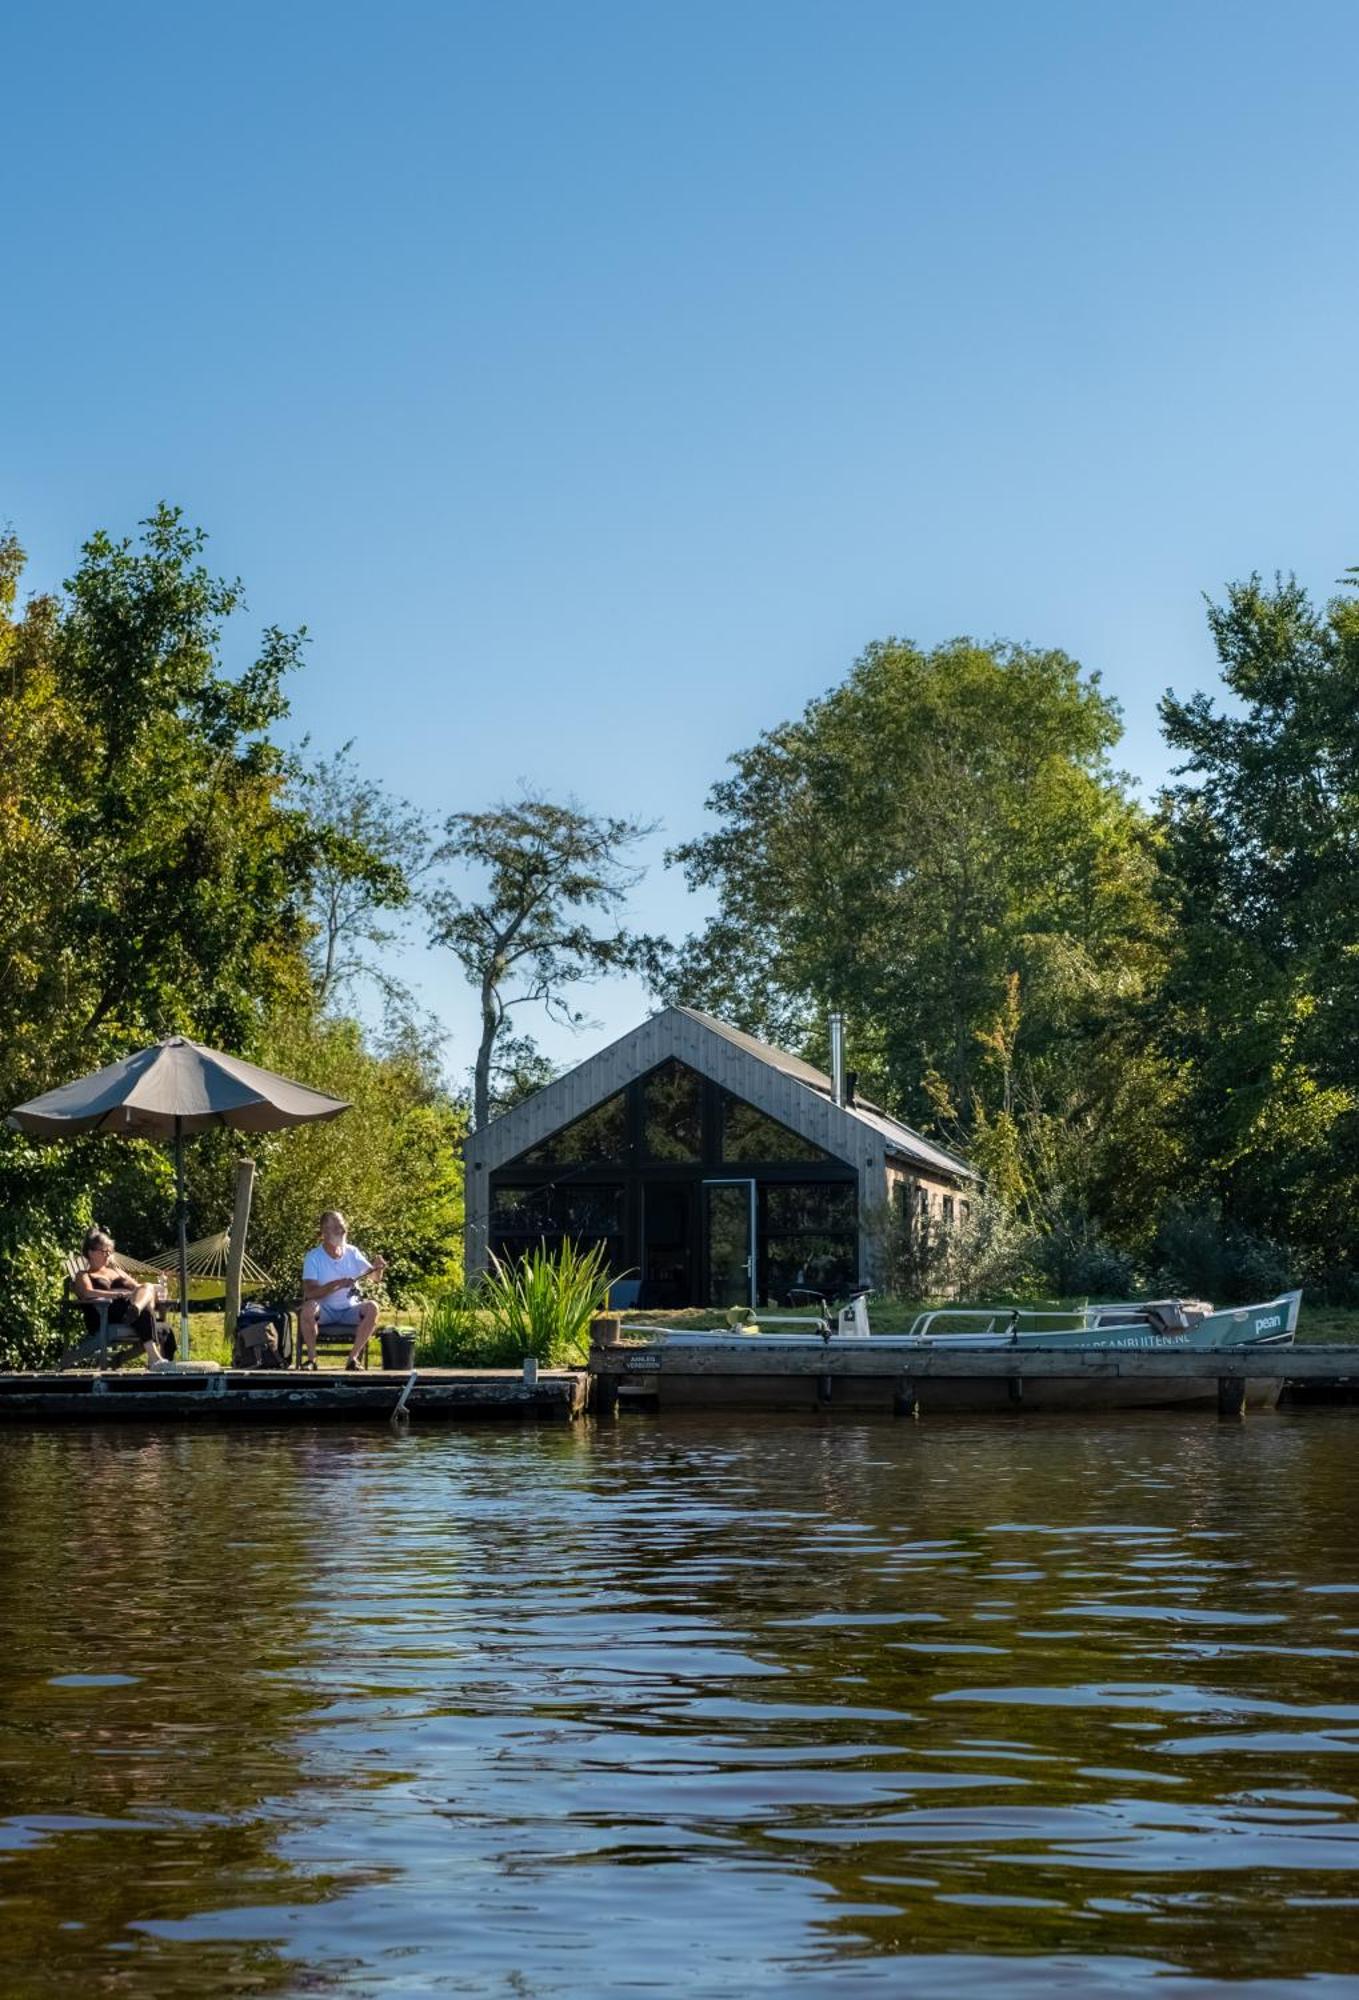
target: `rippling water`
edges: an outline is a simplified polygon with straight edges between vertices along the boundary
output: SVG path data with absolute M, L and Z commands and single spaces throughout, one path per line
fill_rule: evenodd
M 994 1994 L 1245 1991 L 1359 1993 L 1359 1412 L 1289 1412 L 1230 1425 L 1195 1416 L 863 1425 L 629 1420 L 604 1428 L 387 1433 L 49 1434 L 0 1437 L 0 1987 L 8 2000 L 66 1989 L 104 1994 Z

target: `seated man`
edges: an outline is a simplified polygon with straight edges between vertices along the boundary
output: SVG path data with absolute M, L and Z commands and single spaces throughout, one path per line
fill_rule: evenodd
M 143 1343 L 148 1366 L 161 1366 L 166 1360 L 159 1343 L 156 1315 L 156 1290 L 149 1284 L 141 1284 L 112 1264 L 113 1238 L 105 1232 L 94 1228 L 86 1234 L 81 1247 L 86 1266 L 73 1279 L 73 1290 L 83 1309 L 88 1331 L 98 1333 L 101 1316 L 94 1300 L 113 1295 L 107 1316 L 108 1325 L 127 1325 Z M 174 1353 L 173 1335 L 167 1335 L 167 1347 Z
M 303 1269 L 303 1295 L 299 1323 L 305 1358 L 303 1366 L 315 1372 L 318 1325 L 353 1329 L 353 1343 L 345 1368 L 358 1370 L 378 1319 L 377 1302 L 358 1298 L 358 1281 L 369 1276 L 380 1280 L 387 1267 L 381 1255 L 370 1261 L 358 1248 L 348 1243 L 346 1219 L 337 1211 L 327 1211 L 321 1219 L 320 1242 L 305 1254 Z

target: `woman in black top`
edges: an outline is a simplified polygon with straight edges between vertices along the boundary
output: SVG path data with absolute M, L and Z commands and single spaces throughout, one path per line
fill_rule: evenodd
M 114 1301 L 108 1312 L 109 1324 L 127 1324 L 144 1343 L 148 1366 L 162 1365 L 165 1359 L 159 1344 L 155 1312 L 156 1292 L 150 1284 L 141 1284 L 112 1264 L 113 1239 L 100 1229 L 88 1231 L 82 1245 L 86 1268 L 78 1273 L 74 1281 L 75 1294 L 82 1305 L 89 1331 L 98 1332 L 100 1315 L 92 1300 L 112 1294 Z

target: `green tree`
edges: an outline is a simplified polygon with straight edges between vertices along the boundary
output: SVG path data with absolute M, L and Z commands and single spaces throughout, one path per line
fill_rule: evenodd
M 497 1044 L 514 1010 L 528 1004 L 542 1005 L 549 1017 L 575 1027 L 584 1021 L 570 1000 L 578 984 L 617 970 L 641 970 L 653 964 L 656 942 L 621 927 L 601 932 L 589 921 L 592 915 L 614 916 L 642 874 L 624 858 L 653 828 L 636 820 L 588 815 L 577 806 L 528 797 L 481 812 L 451 815 L 434 861 L 476 870 L 486 876 L 484 894 L 476 901 L 445 886 L 430 895 L 431 941 L 452 951 L 478 992 L 481 1030 L 474 1071 L 474 1120 L 480 1130 L 490 1117 L 493 1066 Z
M 943 1124 L 964 1147 L 985 1139 L 997 1160 L 1028 1136 L 1012 1166 L 1016 1190 L 1033 1190 L 1038 1120 L 1070 1129 L 1090 1198 L 1130 1204 L 1108 1167 L 1113 1118 L 1155 1123 L 1167 1078 L 1131 1061 L 1137 1005 L 1157 974 L 1162 948 L 1153 896 L 1155 831 L 1108 760 L 1121 732 L 1117 707 L 1064 653 L 958 640 L 928 653 L 892 639 L 870 647 L 844 682 L 731 759 L 734 770 L 708 796 L 719 827 L 676 850 L 692 886 L 716 894 L 717 915 L 666 969 L 661 989 L 825 1060 L 825 1014 L 834 1007 L 846 1013 L 853 1061 L 868 1088 L 915 1122 Z
M 459 1174 L 444 1105 L 406 1039 L 374 1054 L 352 1025 L 315 1028 L 316 995 L 307 953 L 323 891 L 319 869 L 342 865 L 367 899 L 343 906 L 339 948 L 375 925 L 379 900 L 404 893 L 389 850 L 364 840 L 375 825 L 355 812 L 342 829 L 314 810 L 315 790 L 275 738 L 286 711 L 284 679 L 300 660 L 304 636 L 268 627 L 244 671 L 228 673 L 221 658 L 226 624 L 243 609 L 240 585 L 213 577 L 201 561 L 205 537 L 161 506 L 135 541 L 94 534 L 62 595 L 38 595 L 17 611 L 24 557 L 13 535 L 0 538 L 0 1110 L 168 1033 L 183 1032 L 268 1063 L 283 1019 L 293 1022 L 301 1079 L 353 1096 L 351 1071 L 364 1081 L 363 1153 L 409 1178 L 416 1221 L 403 1234 L 390 1217 L 400 1271 L 445 1267 L 456 1228 L 429 1194 L 431 1179 Z M 170 1226 L 166 1150 L 98 1138 L 39 1150 L 0 1125 L 0 1358 L 34 1358 L 50 1340 L 61 1258 L 92 1214 L 129 1227 L 129 1248 L 167 1240 Z M 225 1220 L 229 1143 L 191 1148 L 210 1217 Z
M 401 934 L 389 919 L 410 908 L 415 886 L 427 865 L 429 844 L 423 818 L 356 769 L 350 744 L 312 765 L 304 748 L 305 796 L 316 845 L 311 874 L 309 962 L 318 1006 L 330 1010 L 366 981 L 398 1012 L 410 1012 L 411 994 L 392 967 Z
M 1282 1239 L 1313 1269 L 1354 1268 L 1359 1249 L 1355 1217 L 1359 1185 L 1359 656 L 1359 600 L 1347 593 L 1318 608 L 1294 577 L 1249 577 L 1208 610 L 1228 705 L 1202 692 L 1183 700 L 1169 693 L 1160 705 L 1167 742 L 1183 759 L 1167 796 L 1164 893 L 1175 939 L 1161 1020 L 1167 1054 L 1192 1078 L 1190 1109 L 1202 1169 L 1194 1191 L 1217 1206 L 1228 1226 Z
M 449 1096 L 440 1079 L 437 1049 L 408 1029 L 382 1050 L 368 1046 L 358 1023 L 288 1009 L 267 1023 L 261 1042 L 261 1058 L 270 1066 L 347 1099 L 352 1109 L 333 1122 L 250 1139 L 259 1171 L 250 1234 L 251 1254 L 268 1270 L 280 1294 L 296 1298 L 303 1254 L 317 1239 L 320 1214 L 333 1206 L 345 1213 L 355 1239 L 371 1253 L 380 1250 L 389 1263 L 387 1286 L 397 1298 L 432 1281 L 460 1277 L 462 1264 L 463 1184 L 461 1143 L 467 1129 L 466 1112 Z M 195 1194 L 200 1211 L 230 1214 L 229 1155 L 240 1147 L 221 1146 L 215 1160 L 204 1154 L 196 1168 Z

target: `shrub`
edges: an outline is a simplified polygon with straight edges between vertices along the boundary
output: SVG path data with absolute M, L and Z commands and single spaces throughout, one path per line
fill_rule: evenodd
M 85 1187 L 87 1167 L 76 1146 L 40 1148 L 13 1131 L 0 1134 L 0 1354 L 0 1367 L 24 1369 L 48 1365 L 60 1348 L 57 1318 L 64 1280 L 63 1263 L 93 1219 Z
M 482 1283 L 481 1296 L 493 1332 L 505 1339 L 517 1359 L 532 1353 L 542 1364 L 576 1366 L 587 1359 L 589 1323 L 604 1308 L 612 1279 L 605 1246 L 599 1243 L 584 1251 L 568 1239 L 553 1253 L 542 1243 L 529 1255 L 506 1263 L 491 1253 L 492 1270 Z
M 461 1283 L 442 1290 L 426 1308 L 417 1342 L 416 1364 L 425 1367 L 483 1367 L 513 1365 L 519 1358 L 502 1338 L 498 1343 L 487 1314 L 481 1286 Z
M 1287 1253 L 1281 1245 L 1224 1220 L 1214 1209 L 1175 1207 L 1163 1215 L 1153 1247 L 1152 1260 L 1157 1286 L 1172 1291 L 1200 1295 L 1218 1303 L 1243 1303 L 1268 1298 L 1287 1287 L 1290 1273 Z
M 1138 1288 L 1139 1275 L 1133 1258 L 1106 1238 L 1097 1224 L 1078 1214 L 1064 1214 L 1034 1245 L 1034 1261 L 1047 1289 L 1054 1297 L 1116 1300 L 1130 1298 Z
M 947 1229 L 895 1206 L 879 1212 L 869 1220 L 883 1292 L 902 1299 L 942 1298 L 974 1299 L 986 1296 L 1023 1296 L 1034 1289 L 1034 1237 L 1014 1211 L 994 1195 L 980 1189 L 972 1196 L 969 1216 Z

